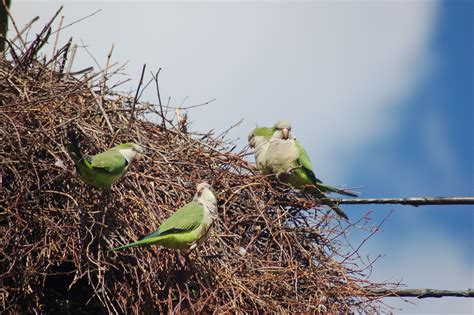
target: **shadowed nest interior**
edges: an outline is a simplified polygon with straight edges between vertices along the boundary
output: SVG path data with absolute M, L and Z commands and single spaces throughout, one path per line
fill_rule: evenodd
M 11 45 L 8 53 L 0 59 L 0 164 L 3 187 L 0 197 L 0 309 L 27 312 L 35 310 L 52 311 L 72 309 L 76 312 L 146 313 L 151 311 L 224 312 L 236 311 L 323 312 L 373 311 L 380 308 L 379 297 L 370 292 L 370 288 L 385 288 L 385 284 L 370 283 L 366 278 L 369 268 L 359 262 L 357 252 L 347 243 L 346 234 L 351 225 L 341 224 L 319 206 L 318 200 L 290 189 L 273 178 L 259 175 L 252 164 L 244 159 L 248 151 L 235 153 L 225 135 L 191 133 L 184 130 L 187 125 L 175 125 L 168 115 L 170 108 L 137 101 L 135 96 L 115 92 L 107 83 L 114 71 L 72 75 L 64 73 L 64 61 L 70 50 L 69 43 L 50 58 L 39 58 L 39 50 L 49 37 L 50 22 L 33 42 L 22 48 Z M 208 181 L 219 194 L 219 216 L 207 241 L 188 255 L 159 247 L 136 248 L 106 253 L 107 249 L 136 240 L 154 230 L 179 207 L 191 200 L 199 181 Z M 94 189 L 81 182 L 66 151 L 67 129 L 74 127 L 81 136 L 80 144 L 83 151 L 92 155 L 124 141 L 141 143 L 146 151 L 143 159 L 134 163 L 126 176 L 109 190 Z

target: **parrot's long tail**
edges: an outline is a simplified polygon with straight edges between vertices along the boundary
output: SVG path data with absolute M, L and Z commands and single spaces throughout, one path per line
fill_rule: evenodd
M 312 185 L 312 189 L 306 189 L 306 191 L 308 191 L 314 196 L 320 200 L 322 204 L 329 206 L 338 216 L 346 220 L 349 220 L 348 216 L 346 215 L 344 211 L 339 208 L 338 205 L 324 195 L 325 194 L 318 189 L 313 186 Z
M 357 197 L 359 194 L 356 192 L 346 189 L 342 189 L 338 188 L 328 185 L 321 183 L 316 183 L 317 188 L 318 187 L 320 191 L 328 193 L 335 193 L 347 196 L 353 197 Z
M 68 129 L 68 133 L 67 131 L 69 142 L 70 142 L 66 147 L 68 151 L 69 154 L 76 164 L 80 162 L 83 158 L 82 154 L 80 151 L 76 134 L 75 133 L 72 129 Z
M 145 238 L 141 240 L 125 245 L 113 248 L 108 250 L 107 252 L 112 251 L 116 251 L 132 247 L 147 245 L 149 245 L 157 243 L 162 237 L 160 236 L 156 237 Z
M 322 199 L 322 201 L 327 205 L 340 217 L 346 220 L 349 220 L 348 216 L 346 215 L 344 211 L 339 208 L 334 202 L 326 198 Z

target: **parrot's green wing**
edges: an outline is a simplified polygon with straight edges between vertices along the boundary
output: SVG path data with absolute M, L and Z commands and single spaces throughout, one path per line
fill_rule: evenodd
M 146 236 L 144 239 L 150 238 L 175 232 L 179 232 L 190 231 L 195 229 L 202 223 L 204 214 L 204 208 L 202 204 L 198 202 L 191 202 L 176 211 L 173 215 L 163 222 L 158 230 Z
M 313 170 L 310 159 L 309 158 L 307 153 L 302 145 L 299 141 L 295 140 L 295 144 L 300 153 L 298 159 L 297 158 L 297 163 L 302 166 L 303 170 L 306 174 L 313 182 L 314 183 L 318 183 L 322 182 L 318 179 L 316 177 Z
M 114 251 L 141 245 L 147 245 L 156 243 L 159 239 L 175 233 L 184 235 L 186 232 L 190 232 L 197 228 L 202 224 L 204 217 L 204 208 L 202 204 L 198 202 L 190 202 L 178 210 L 170 217 L 162 223 L 159 229 L 140 240 L 126 245 L 114 248 L 108 251 Z
M 127 161 L 123 155 L 119 151 L 115 150 L 109 150 L 102 153 L 96 155 L 91 158 L 90 162 L 92 167 L 95 168 L 101 169 L 111 174 L 118 174 L 124 171 L 124 169 L 127 165 Z

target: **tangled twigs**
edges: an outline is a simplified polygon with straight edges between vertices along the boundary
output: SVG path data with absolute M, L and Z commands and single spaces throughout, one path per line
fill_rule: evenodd
M 34 58 L 49 29 L 50 23 L 30 46 L 10 52 L 19 58 L 0 58 L 0 168 L 3 179 L 3 190 L 0 196 L 0 307 L 14 312 L 63 311 L 66 305 L 76 312 L 136 313 L 177 311 L 190 312 L 333 312 L 373 311 L 378 308 L 377 297 L 367 287 L 368 282 L 353 250 L 344 240 L 348 227 L 343 227 L 319 210 L 319 200 L 302 197 L 274 179 L 259 175 L 243 157 L 246 152 L 232 153 L 233 144 L 221 136 L 208 133 L 198 137 L 179 131 L 166 117 L 168 106 L 158 108 L 137 101 L 138 91 L 131 105 L 131 97 L 105 88 L 104 81 L 114 73 L 111 69 L 80 78 L 67 75 L 58 80 L 52 59 L 43 63 Z M 218 191 L 219 217 L 207 242 L 188 256 L 159 247 L 136 248 L 106 254 L 106 249 L 135 240 L 154 230 L 174 211 L 192 198 L 196 182 L 207 181 Z M 106 196 L 100 191 L 87 186 L 78 179 L 65 148 L 68 143 L 67 130 L 72 123 L 83 135 L 80 146 L 87 153 L 94 154 L 107 148 L 112 142 L 137 141 L 140 136 L 147 153 Z M 157 125 L 147 120 L 151 114 L 162 118 Z M 370 288 L 390 289 L 387 285 L 371 283 Z M 98 111 L 97 99 L 104 109 Z

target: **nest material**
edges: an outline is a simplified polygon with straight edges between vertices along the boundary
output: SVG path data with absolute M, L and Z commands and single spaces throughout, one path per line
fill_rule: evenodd
M 190 134 L 173 125 L 163 108 L 135 102 L 133 97 L 112 92 L 103 81 L 109 76 L 103 72 L 79 78 L 60 74 L 62 52 L 46 62 L 35 58 L 47 32 L 43 32 L 28 48 L 10 50 L 10 58 L 0 58 L 0 166 L 3 179 L 3 190 L 0 197 L 1 216 L 0 227 L 0 309 L 20 312 L 73 310 L 79 312 L 147 313 L 151 311 L 222 312 L 347 312 L 372 310 L 379 307 L 378 298 L 368 290 L 375 286 L 367 281 L 352 256 L 353 252 L 340 241 L 347 231 L 320 208 L 318 200 L 298 193 L 273 179 L 262 176 L 244 158 L 247 152 L 233 153 L 228 149 L 233 146 L 224 137 Z M 192 199 L 196 183 L 207 180 L 219 194 L 219 216 L 206 243 L 187 255 L 160 247 L 136 248 L 107 253 L 107 249 L 139 239 L 156 228 L 178 208 Z M 146 153 L 110 191 L 94 189 L 81 182 L 65 149 L 67 142 L 66 129 L 72 126 L 82 133 L 81 149 L 93 155 L 119 143 L 131 140 L 144 145 Z M 156 124 L 149 120 L 154 115 L 164 120 Z

